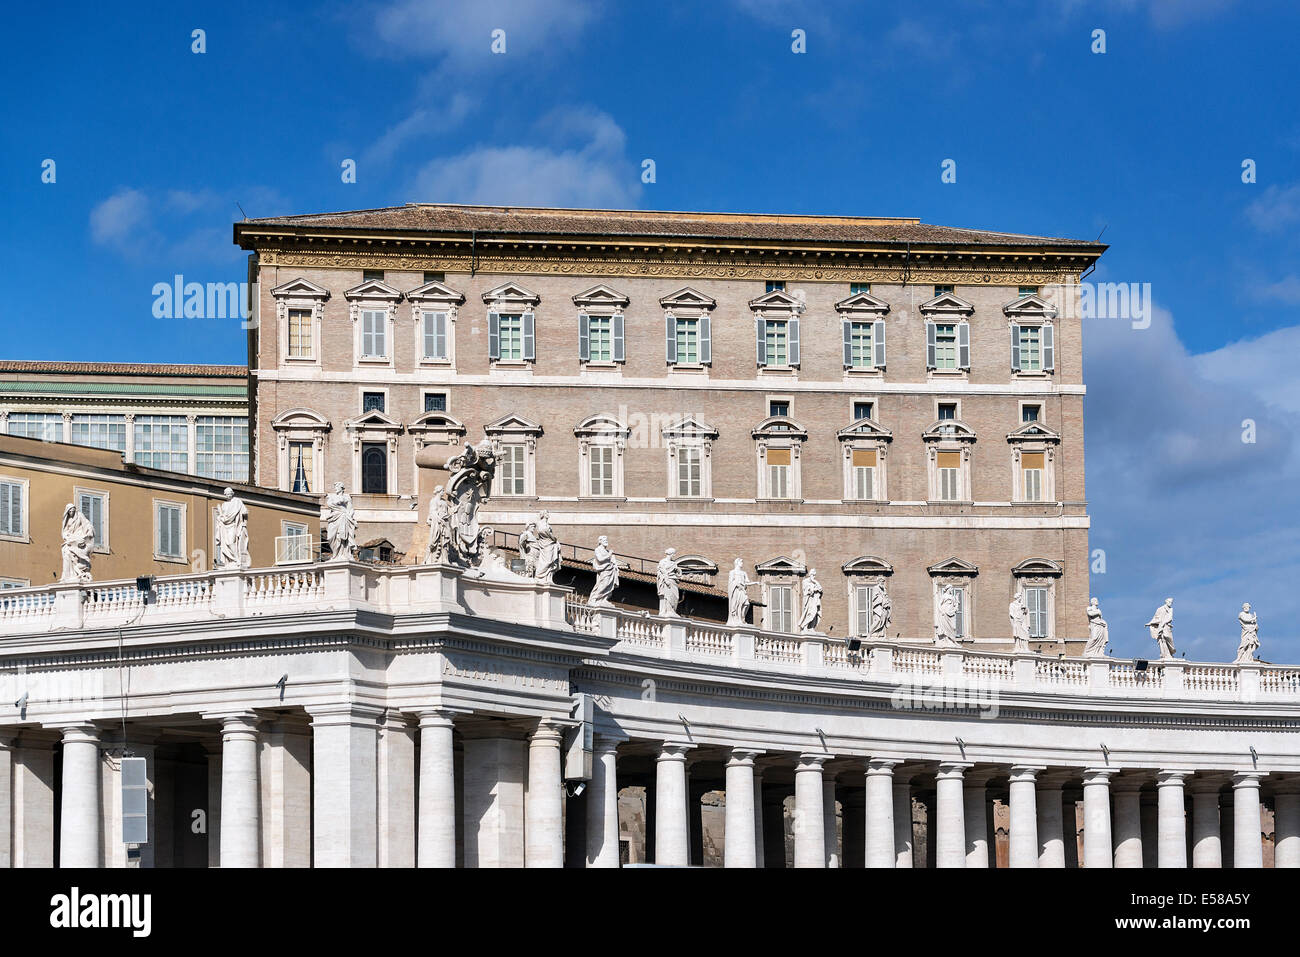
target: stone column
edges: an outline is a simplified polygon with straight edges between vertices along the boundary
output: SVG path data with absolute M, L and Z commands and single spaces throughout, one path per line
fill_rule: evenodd
M 1158 866 L 1162 868 L 1187 868 L 1187 840 L 1185 816 L 1184 780 L 1193 772 L 1177 770 L 1161 770 L 1157 776 L 1158 812 Z
M 489 722 L 463 728 L 464 746 L 463 796 L 464 846 L 464 866 L 468 868 L 519 868 L 525 865 L 524 781 L 525 771 L 525 745 L 522 732 L 501 722 Z
M 910 789 L 907 777 L 898 782 L 894 778 L 894 769 L 899 762 L 892 760 L 874 759 L 868 762 L 865 781 L 865 814 L 866 818 L 865 853 L 865 867 L 870 868 L 894 868 L 898 866 L 898 851 L 895 845 L 898 831 L 895 816 L 897 812 L 896 794 L 901 787 L 907 802 L 906 822 L 909 828 L 911 823 L 910 804 Z M 909 836 L 905 846 L 910 867 L 911 840 Z
M 826 852 L 824 818 L 824 792 L 822 776 L 824 764 L 830 755 L 805 753 L 799 756 L 795 772 L 794 863 L 795 868 L 826 868 Z
M 54 745 L 58 736 L 44 731 L 35 732 L 25 731 L 18 737 L 13 770 L 12 814 L 12 865 L 16 868 L 50 868 L 55 866 L 54 842 L 55 826 L 54 794 L 55 790 Z
M 530 737 L 529 750 L 528 781 L 525 799 L 525 866 L 531 868 L 559 868 L 563 866 L 563 811 L 562 804 L 563 786 L 561 760 L 562 731 L 559 725 L 543 719 Z
M 100 737 L 98 729 L 89 723 L 61 727 L 63 743 L 59 867 L 97 868 L 101 865 L 100 761 L 99 745 Z
M 265 867 L 311 867 L 311 808 L 310 735 L 307 727 L 294 721 L 278 720 L 261 737 L 261 760 L 259 770 L 261 780 L 262 862 Z
M 1041 767 L 1012 766 L 1009 777 L 1010 832 L 1009 837 L 1010 868 L 1037 868 L 1039 859 L 1039 844 L 1037 828 L 1037 812 L 1036 779 Z
M 963 774 L 971 765 L 967 763 L 943 762 L 939 766 L 936 778 L 935 819 L 935 864 L 937 868 L 965 868 L 966 840 L 964 815 Z
M 14 743 L 17 735 L 5 732 L 0 734 L 0 869 L 8 869 L 13 866 L 12 853 L 12 800 L 14 784 Z
M 895 772 L 893 783 L 893 815 L 895 868 L 913 868 L 913 831 L 911 781 L 915 772 Z
M 1222 784 L 1217 780 L 1196 780 L 1191 785 L 1193 806 L 1192 811 L 1192 832 L 1193 844 L 1191 864 L 1193 868 L 1222 868 L 1222 854 L 1220 832 L 1219 792 Z
M 377 813 L 378 829 L 377 862 L 381 868 L 410 868 L 416 866 L 416 793 L 415 740 L 417 731 L 399 711 L 390 709 L 382 716 L 377 733 Z
M 586 866 L 619 868 L 620 864 L 617 759 L 617 739 L 598 734 L 594 740 L 592 776 L 585 795 L 587 799 L 586 830 Z
M 456 864 L 456 807 L 455 764 L 453 742 L 454 720 L 452 712 L 435 709 L 419 712 L 420 755 L 419 760 L 417 865 L 422 868 L 454 868 Z
M 755 866 L 759 868 L 766 868 L 766 858 L 767 850 L 764 836 L 763 813 L 764 804 L 763 789 L 763 767 L 756 765 L 753 774 L 754 788 L 753 804 L 754 808 L 755 854 Z
M 1117 868 L 1142 868 L 1144 860 L 1141 811 L 1142 779 L 1121 774 L 1114 782 L 1114 843 L 1113 866 Z
M 730 868 L 753 868 L 757 866 L 756 831 L 755 821 L 760 805 L 755 806 L 754 763 L 759 752 L 748 749 L 733 748 L 726 763 L 726 796 L 724 826 L 724 866 Z
M 837 869 L 841 867 L 841 860 L 836 823 L 836 785 L 835 774 L 824 774 L 823 785 L 823 820 L 825 855 L 826 859 L 825 866 L 831 869 Z
M 1274 863 L 1275 868 L 1300 868 L 1300 780 L 1291 779 L 1282 781 L 1276 786 L 1275 793 L 1274 824 L 1275 822 Z
M 1233 866 L 1237 868 L 1263 868 L 1260 811 L 1260 784 L 1265 772 L 1242 772 L 1233 775 L 1234 848 Z
M 1115 773 L 1113 769 L 1091 768 L 1083 772 L 1084 811 L 1085 815 L 1084 836 L 1084 867 L 1090 869 L 1109 868 L 1113 866 L 1111 835 L 1111 826 L 1109 784 L 1110 777 Z
M 313 733 L 313 783 L 314 863 L 316 867 L 376 867 L 378 862 L 377 752 L 379 708 L 349 702 L 309 709 Z
M 1037 784 L 1038 868 L 1064 869 L 1066 865 L 1065 844 L 1063 817 L 1062 779 L 1048 776 L 1040 779 Z
M 256 716 L 251 713 L 222 716 L 222 728 L 220 861 L 222 868 L 258 867 L 260 863 L 260 830 L 258 737 Z
M 990 775 L 985 772 L 968 774 L 963 786 L 964 802 L 964 816 L 966 839 L 966 868 L 990 868 L 992 860 L 989 823 L 987 783 Z
M 656 760 L 655 801 L 655 863 L 672 866 L 689 866 L 689 842 L 687 808 L 686 755 L 693 745 L 665 741 Z

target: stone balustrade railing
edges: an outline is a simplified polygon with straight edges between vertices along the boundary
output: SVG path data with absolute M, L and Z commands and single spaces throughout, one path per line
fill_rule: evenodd
M 138 591 L 134 580 L 11 590 L 0 593 L 0 653 L 58 633 L 172 623 L 367 609 L 390 614 L 442 611 L 606 638 L 615 653 L 840 679 L 987 691 L 1227 702 L 1300 701 L 1300 666 L 1088 659 L 939 648 L 917 642 L 863 642 L 851 651 L 846 640 L 822 635 L 794 635 L 585 605 L 567 589 L 523 580 L 502 580 L 447 566 L 379 566 L 342 562 L 267 569 L 228 570 L 157 578 L 148 596 Z

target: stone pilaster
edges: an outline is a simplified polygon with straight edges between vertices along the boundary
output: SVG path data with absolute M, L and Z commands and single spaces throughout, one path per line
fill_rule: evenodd
M 310 707 L 313 737 L 314 862 L 316 867 L 376 867 L 378 862 L 377 843 L 377 761 L 379 708 L 350 702 Z M 229 808 L 223 806 L 223 815 L 229 815 Z
M 399 711 L 388 710 L 381 718 L 377 731 L 377 863 L 380 868 L 409 868 L 416 866 L 416 794 L 415 741 L 417 730 Z

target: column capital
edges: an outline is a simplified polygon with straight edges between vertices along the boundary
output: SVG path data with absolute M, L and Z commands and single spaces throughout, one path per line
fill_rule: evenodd
M 1113 768 L 1085 768 L 1082 773 L 1083 784 L 1086 786 L 1098 784 L 1105 785 L 1109 785 L 1112 777 L 1119 773 L 1119 769 Z
M 450 710 L 434 708 L 435 709 L 423 709 L 414 713 L 420 728 L 453 728 L 456 712 Z
M 1166 769 L 1162 769 L 1157 772 L 1156 779 L 1157 787 L 1174 786 L 1182 787 L 1188 778 L 1192 777 L 1195 772 L 1190 770 Z
M 379 706 L 354 702 L 339 702 L 319 705 L 307 706 L 306 710 L 311 720 L 312 727 L 351 725 L 374 727 L 379 723 L 385 709 Z
M 544 718 L 539 720 L 535 729 L 530 735 L 530 747 L 540 747 L 559 746 L 563 739 L 564 725 L 550 719 Z
M 725 767 L 754 767 L 756 759 L 765 752 L 759 749 L 741 748 L 732 748 L 725 763 Z
M 884 776 L 892 779 L 894 775 L 894 769 L 903 762 L 897 759 L 872 758 L 867 761 L 865 774 L 868 776 Z
M 936 774 L 936 780 L 945 779 L 955 779 L 960 780 L 963 778 L 966 771 L 973 767 L 973 763 L 967 762 L 941 762 L 938 766 L 938 770 Z
M 603 733 L 595 733 L 593 736 L 593 750 L 596 755 L 616 753 L 618 746 L 629 739 L 625 737 Z
M 693 743 L 670 741 L 662 741 L 659 753 L 656 757 L 656 761 L 666 761 L 679 762 L 684 765 L 689 751 L 697 747 Z
M 1009 770 L 1009 783 L 1022 783 L 1024 782 L 1035 783 L 1040 772 L 1046 771 L 1046 766 L 1012 765 Z
M 1247 772 L 1235 772 L 1232 776 L 1232 781 L 1234 790 L 1240 788 L 1251 788 L 1258 789 L 1261 785 L 1262 779 L 1268 775 L 1268 772 L 1262 771 L 1249 771 Z
M 821 773 L 826 762 L 834 758 L 834 755 L 826 753 L 805 752 L 798 755 L 796 766 L 796 772 L 801 771 L 810 771 L 815 770 Z
M 63 743 L 92 743 L 98 745 L 101 740 L 101 732 L 97 726 L 89 722 L 76 722 L 46 725 L 48 729 L 58 731 L 61 735 Z

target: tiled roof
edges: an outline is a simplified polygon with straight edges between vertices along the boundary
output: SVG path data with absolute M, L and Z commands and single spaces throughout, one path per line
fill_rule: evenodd
M 912 218 L 747 214 L 471 206 L 444 204 L 410 204 L 395 207 L 245 220 L 236 224 L 236 239 L 261 227 L 285 227 L 296 230 L 348 230 L 479 234 L 480 239 L 507 235 L 562 235 L 600 237 L 641 237 L 658 239 L 876 243 L 955 246 L 1034 247 L 1047 246 L 1100 252 L 1105 246 L 1091 241 L 1027 235 L 924 224 Z
M 0 360 L 0 373 L 20 373 L 86 375 L 122 375 L 248 378 L 247 366 L 229 365 L 76 362 L 17 360 Z

